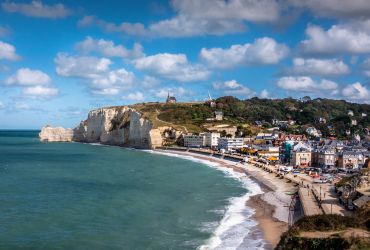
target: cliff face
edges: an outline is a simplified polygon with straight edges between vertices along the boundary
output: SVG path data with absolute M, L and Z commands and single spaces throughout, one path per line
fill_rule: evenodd
M 93 143 L 93 142 L 106 144 L 132 147 L 139 148 L 154 148 L 163 145 L 164 137 L 164 131 L 172 128 L 166 127 L 154 128 L 151 121 L 143 117 L 140 113 L 133 109 L 128 107 L 114 107 L 110 108 L 103 108 L 91 111 L 90 111 L 86 120 L 81 122 L 74 130 L 61 130 L 61 128 L 52 128 L 49 126 L 43 128 L 40 134 L 40 139 L 44 141 L 72 141 Z
M 54 128 L 48 125 L 44 127 L 43 127 L 39 135 L 40 139 L 40 140 L 45 141 L 54 142 L 58 141 L 65 142 L 70 142 L 74 139 L 73 138 L 74 133 L 72 129 L 65 129 L 61 127 L 56 127 Z

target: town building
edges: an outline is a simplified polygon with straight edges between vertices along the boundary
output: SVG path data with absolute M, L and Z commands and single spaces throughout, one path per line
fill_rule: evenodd
M 354 116 L 354 112 L 352 110 L 348 110 L 348 116 Z
M 218 143 L 218 149 L 223 149 L 227 151 L 234 151 L 238 149 L 243 148 L 244 144 L 243 143 L 243 138 L 219 138 Z
M 291 165 L 298 167 L 306 167 L 311 166 L 311 156 L 312 158 L 311 151 L 311 147 L 304 143 L 300 142 L 293 146 L 293 147 L 291 155 Z
M 319 119 L 319 123 L 324 124 L 328 123 L 327 122 L 325 118 L 321 117 Z
M 362 166 L 361 164 L 363 161 L 363 157 L 364 159 L 362 152 L 350 151 L 342 151 L 344 152 L 340 152 L 338 156 L 338 168 L 345 169 L 356 169 L 360 166 Z
M 321 131 L 320 131 L 313 127 L 309 127 L 306 129 L 306 133 L 314 137 L 320 137 L 322 136 Z
M 205 136 L 203 135 L 184 135 L 183 140 L 184 138 L 184 147 L 204 147 L 205 145 Z
M 177 100 L 176 99 L 174 96 L 170 96 L 170 94 L 168 90 L 168 95 L 166 101 L 166 103 L 176 103 Z
M 223 119 L 223 112 L 221 111 L 216 111 L 214 112 L 215 116 L 215 120 L 220 121 L 224 120 Z
M 280 152 L 280 148 L 275 146 L 269 145 L 253 145 L 252 148 L 256 150 L 257 150 L 257 152 L 258 156 L 267 158 L 270 157 L 274 157 L 277 159 L 279 159 Z
M 357 126 L 357 120 L 355 119 L 351 119 L 351 125 L 353 126 Z
M 336 162 L 336 151 L 334 147 L 328 146 L 325 145 L 314 150 L 314 151 L 312 154 L 312 160 L 313 164 L 312 165 L 318 166 L 322 168 L 332 168 L 335 166 Z
M 211 133 L 206 133 L 202 134 L 205 136 L 205 143 L 204 143 L 206 147 L 212 147 L 210 148 L 216 147 L 218 146 L 218 142 L 220 137 L 220 133 L 209 132 Z

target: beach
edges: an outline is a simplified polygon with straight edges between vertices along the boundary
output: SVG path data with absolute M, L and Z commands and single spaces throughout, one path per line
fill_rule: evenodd
M 209 155 L 188 152 L 184 151 L 164 150 L 155 150 L 156 153 L 162 153 L 177 156 L 193 157 L 204 161 L 208 161 L 212 163 L 218 163 L 220 167 L 229 169 L 250 179 L 260 187 L 260 191 L 252 195 L 245 198 L 245 206 L 249 208 L 253 209 L 253 213 L 252 218 L 257 222 L 257 226 L 255 230 L 251 230 L 249 234 L 255 234 L 255 237 L 262 233 L 264 240 L 268 243 L 263 245 L 263 249 L 272 249 L 278 244 L 280 237 L 288 228 L 289 205 L 291 201 L 291 193 L 297 190 L 294 184 L 286 182 L 286 180 L 276 177 L 275 174 L 267 172 L 250 164 L 237 162 L 214 157 Z

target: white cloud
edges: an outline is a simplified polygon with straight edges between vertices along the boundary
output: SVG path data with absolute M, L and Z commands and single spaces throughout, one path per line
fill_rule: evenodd
M 335 82 L 327 80 L 324 79 L 319 82 L 314 81 L 312 78 L 305 76 L 298 77 L 294 77 L 288 76 L 290 77 L 284 77 L 280 78 L 277 82 L 277 86 L 283 89 L 291 91 L 295 91 L 312 93 L 326 91 L 330 91 L 331 94 L 336 94 L 337 92 L 338 86 Z
M 173 0 L 172 4 L 175 10 L 177 10 L 180 14 L 199 19 L 220 20 L 228 20 L 232 19 L 259 22 L 273 22 L 280 18 L 280 6 L 277 0 L 249 0 L 245 1 L 241 0 L 201 0 L 203 1 L 195 0 L 190 0 L 186 1 L 180 0 Z
M 20 57 L 16 54 L 16 50 L 14 46 L 10 44 L 0 41 L 0 61 L 1 59 L 12 60 L 18 60 Z
M 349 18 L 370 18 L 370 5 L 368 0 L 353 0 L 349 1 L 345 0 L 303 0 L 305 1 L 299 0 L 289 0 L 293 5 L 306 8 L 310 10 L 318 16 L 322 17 Z
M 255 94 L 255 92 L 254 92 L 245 86 L 239 83 L 235 80 L 229 80 L 231 81 L 219 82 L 213 83 L 213 88 L 222 92 L 222 93 L 226 95 L 239 96 L 247 97 L 251 96 Z
M 75 56 L 71 56 L 67 54 L 62 53 L 58 53 L 56 58 L 53 60 L 56 64 L 56 71 L 59 75 L 69 77 L 95 78 L 100 77 L 102 73 L 108 72 L 109 67 L 113 62 L 107 58 L 99 58 L 91 56 L 83 56 L 79 57 Z
M 311 25 L 306 29 L 306 33 L 308 37 L 308 39 L 301 42 L 301 45 L 300 45 L 302 52 L 312 54 L 325 54 L 348 53 L 360 54 L 363 53 L 370 53 L 370 21 L 366 21 L 362 22 L 358 21 L 344 24 L 333 25 L 330 29 L 326 30 L 318 26 Z
M 277 43 L 275 40 L 267 37 L 255 39 L 255 41 L 253 44 L 247 43 L 243 45 L 234 45 L 227 49 L 217 48 L 207 49 L 203 48 L 200 53 L 200 58 L 204 61 L 210 66 L 216 68 L 229 68 L 246 65 L 252 65 L 275 64 L 282 60 L 283 58 L 287 56 L 289 50 L 286 45 Z
M 95 25 L 107 32 L 118 32 L 125 33 L 129 35 L 145 36 L 148 35 L 148 32 L 143 24 L 139 23 L 130 23 L 124 22 L 118 25 L 113 23 L 108 22 L 104 20 L 98 18 L 94 16 L 85 16 L 80 20 L 78 22 L 78 27 L 86 27 L 90 26 Z
M 296 74 L 304 75 L 308 75 L 331 76 L 336 76 L 340 75 L 349 74 L 350 70 L 348 66 L 342 61 L 337 59 L 313 59 L 295 58 L 293 61 L 293 67 L 292 72 Z
M 342 91 L 342 93 L 343 97 L 348 98 L 346 99 L 357 101 L 361 101 L 370 102 L 370 90 L 366 88 L 367 87 L 358 82 L 351 84 L 346 86 Z
M 194 36 L 215 35 L 220 35 L 236 33 L 242 32 L 246 30 L 246 28 L 242 21 L 234 20 L 218 20 L 196 19 L 186 16 L 181 15 L 170 19 L 160 21 L 149 26 L 148 32 L 151 36 L 166 37 L 190 37 Z
M 164 78 L 181 82 L 185 82 L 200 81 L 208 79 L 210 72 L 200 65 L 194 65 L 188 62 L 187 58 L 185 54 L 174 54 L 165 53 L 161 54 L 158 54 L 137 59 L 134 62 L 135 67 L 140 70 L 146 71 L 150 73 Z
M 187 1 L 173 0 L 172 5 L 177 14 L 173 18 L 166 19 L 153 23 L 146 27 L 141 23 L 130 23 L 124 22 L 120 24 L 116 24 L 105 21 L 92 16 L 86 16 L 77 23 L 81 27 L 95 25 L 108 32 L 121 32 L 130 35 L 158 37 L 185 37 L 209 35 L 221 35 L 242 32 L 246 30 L 244 23 L 245 21 L 262 22 L 273 22 L 279 19 L 281 12 L 281 8 L 277 0 L 231 0 L 227 1 L 223 0 L 189 0 Z
M 98 95 L 117 95 L 123 90 L 130 88 L 133 84 L 135 79 L 135 75 L 123 68 L 112 70 L 110 68 L 112 61 L 106 58 L 100 58 L 89 56 L 70 56 L 66 54 L 59 53 L 55 59 L 57 73 L 62 76 L 69 77 L 75 77 L 83 79 L 88 85 L 92 93 Z
M 51 82 L 51 78 L 45 73 L 39 70 L 34 70 L 27 68 L 20 68 L 22 69 L 18 69 L 16 73 L 5 80 L 5 84 L 10 85 L 46 85 L 50 83 Z
M 2 102 L 0 100 L 0 110 L 5 108 L 7 106 Z
M 134 58 L 138 58 L 143 56 L 142 46 L 139 44 L 135 44 L 132 50 L 127 50 L 124 46 L 120 45 L 115 45 L 113 41 L 101 39 L 94 39 L 90 37 L 86 37 L 86 39 L 81 42 L 77 43 L 76 48 L 80 51 L 87 54 L 93 52 L 97 52 L 106 57 L 111 57 Z
M 62 18 L 68 16 L 71 12 L 70 10 L 66 8 L 63 4 L 58 3 L 53 5 L 47 5 L 42 3 L 42 1 L 35 0 L 29 3 L 18 3 L 6 1 L 1 4 L 2 8 L 7 12 L 14 13 L 19 13 L 28 16 L 32 17 L 49 18 Z
M 260 94 L 260 98 L 266 99 L 270 97 L 270 93 L 265 89 L 263 89 Z
M 58 89 L 53 87 L 37 86 L 31 86 L 33 87 L 28 87 L 23 90 L 23 94 L 27 96 L 34 97 L 46 98 L 50 98 L 55 96 L 58 95 L 59 91 Z
M 125 96 L 121 98 L 125 100 L 126 99 L 133 101 L 139 101 L 137 102 L 144 101 L 145 99 L 145 98 L 142 92 L 137 92 L 139 91 L 132 93 L 131 93 L 126 96 Z
M 133 84 L 135 77 L 133 73 L 128 71 L 123 68 L 120 69 L 111 71 L 99 77 L 92 79 L 92 86 L 99 89 L 105 89 L 114 87 L 115 88 L 120 88 L 125 89 L 129 87 Z

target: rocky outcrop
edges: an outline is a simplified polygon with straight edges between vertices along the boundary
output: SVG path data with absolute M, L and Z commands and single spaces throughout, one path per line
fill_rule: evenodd
M 98 143 L 139 148 L 155 148 L 163 145 L 166 138 L 166 133 L 163 132 L 173 128 L 167 127 L 154 128 L 152 122 L 148 119 L 144 118 L 137 110 L 125 106 L 123 107 L 114 107 L 97 109 L 89 112 L 88 118 L 80 123 L 75 129 L 71 130 L 71 141 L 93 143 Z M 59 138 L 64 139 L 65 132 L 59 128 L 44 127 L 40 134 L 40 139 L 46 141 L 58 141 L 58 132 L 61 133 Z M 59 140 L 63 142 L 67 140 Z
M 40 133 L 39 132 L 39 137 L 41 141 L 45 141 L 54 142 L 58 141 L 65 142 L 69 142 L 73 141 L 74 131 L 71 129 L 65 129 L 61 127 L 51 127 L 50 125 L 46 125 L 48 126 L 43 127 Z

